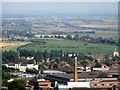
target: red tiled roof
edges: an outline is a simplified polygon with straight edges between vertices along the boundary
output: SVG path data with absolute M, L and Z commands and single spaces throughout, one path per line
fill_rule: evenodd
M 91 58 L 102 59 L 106 58 L 103 56 L 91 56 Z
M 114 84 L 118 82 L 110 81 L 112 82 L 91 82 L 91 84 Z
M 103 66 L 108 66 L 105 64 L 100 64 Z

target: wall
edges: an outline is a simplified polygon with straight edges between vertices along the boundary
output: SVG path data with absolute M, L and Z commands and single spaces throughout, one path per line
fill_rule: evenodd
M 68 82 L 67 85 L 59 85 L 58 83 L 58 89 L 61 90 L 59 89 L 63 90 L 61 89 L 66 89 L 66 90 L 70 88 L 89 88 L 90 86 L 90 82 Z

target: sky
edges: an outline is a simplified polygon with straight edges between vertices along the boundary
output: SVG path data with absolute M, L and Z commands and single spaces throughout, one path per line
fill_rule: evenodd
M 23 14 L 21 15 L 28 14 L 46 14 L 63 13 L 61 14 L 65 13 L 68 13 L 73 14 L 71 13 L 86 14 L 117 14 L 118 10 L 118 3 L 116 2 L 3 2 L 2 5 L 2 14 L 4 15 L 8 15 L 10 14 L 14 15 L 18 15 Z
M 3 2 L 118 2 L 120 0 L 0 0 Z

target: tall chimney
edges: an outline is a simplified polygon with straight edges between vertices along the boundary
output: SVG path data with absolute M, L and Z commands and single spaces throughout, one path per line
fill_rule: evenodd
M 77 57 L 75 57 L 74 64 L 74 82 L 77 82 L 78 75 L 77 74 Z

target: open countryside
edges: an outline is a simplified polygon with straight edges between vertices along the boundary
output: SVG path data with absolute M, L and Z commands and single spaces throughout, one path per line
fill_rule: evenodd
M 71 52 L 77 53 L 81 53 L 86 54 L 90 53 L 95 54 L 108 55 L 112 55 L 113 51 L 118 48 L 118 46 L 103 44 L 95 44 L 87 43 L 80 41 L 67 40 L 63 39 L 55 39 L 46 38 L 42 39 L 33 39 L 36 41 L 41 42 L 45 42 L 45 44 L 41 44 L 33 42 L 26 45 L 19 47 L 22 49 L 29 50 L 33 50 L 37 51 L 38 50 L 43 51 L 48 50 L 46 51 L 55 50 L 62 50 L 64 52 L 68 52 L 66 51 L 73 53 Z

